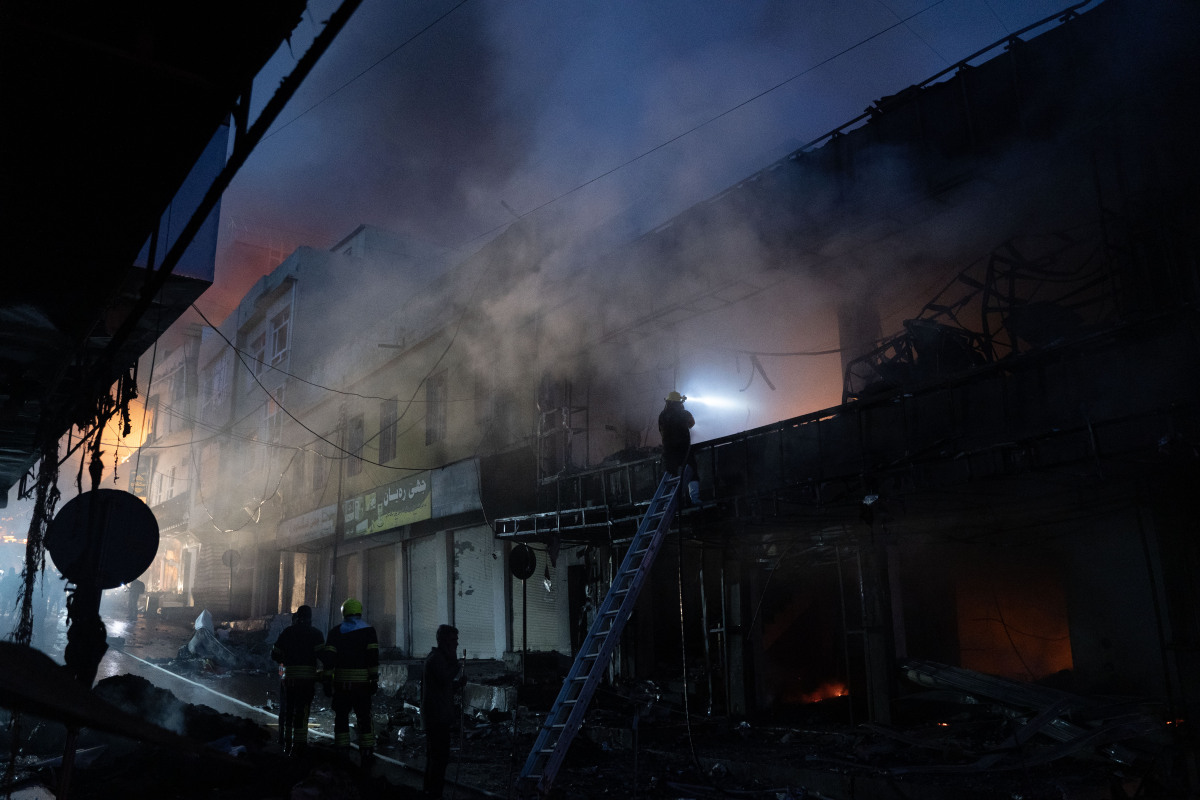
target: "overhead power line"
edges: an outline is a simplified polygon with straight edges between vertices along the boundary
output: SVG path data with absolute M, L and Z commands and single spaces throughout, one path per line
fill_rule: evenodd
M 264 136 L 263 141 L 279 133 L 339 93 L 406 47 L 466 3 L 466 0 L 461 1 L 418 31 L 392 50 L 362 70 L 357 74 L 292 118 Z

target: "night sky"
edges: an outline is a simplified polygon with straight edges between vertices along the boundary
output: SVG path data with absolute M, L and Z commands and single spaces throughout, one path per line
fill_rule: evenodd
M 569 232 L 608 226 L 628 239 L 713 196 L 856 116 L 877 100 L 927 78 L 990 44 L 1068 7 L 1062 0 L 811 0 L 751 2 L 728 0 L 612 0 L 585 2 L 450 0 L 365 0 L 238 174 L 223 198 L 216 282 L 196 303 L 213 322 L 221 321 L 257 279 L 300 245 L 328 248 L 364 223 L 385 227 L 440 250 L 455 264 L 522 215 Z M 287 48 L 283 48 L 255 83 L 252 119 L 307 48 L 339 0 L 314 0 Z M 28 508 L 16 503 L 0 531 L 24 539 Z M 14 567 L 23 555 L 24 543 L 0 544 L 0 569 Z
M 234 241 L 290 253 L 298 244 L 327 248 L 363 223 L 383 226 L 463 258 L 520 215 L 576 230 L 605 224 L 633 234 L 648 230 L 856 116 L 875 100 L 923 80 L 1011 33 L 1065 9 L 1064 0 L 825 0 L 738 2 L 727 0 L 607 0 L 603 2 L 365 1 L 232 183 L 223 201 L 217 283 L 200 302 L 201 308 L 222 317 L 264 269 L 239 257 Z M 314 0 L 287 48 L 280 52 L 255 84 L 256 109 L 265 103 L 338 2 Z

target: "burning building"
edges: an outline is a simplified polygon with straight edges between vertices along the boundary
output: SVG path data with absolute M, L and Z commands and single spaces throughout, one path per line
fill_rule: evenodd
M 1199 89 L 1189 46 L 1200 21 L 1192 4 L 1108 1 L 1025 39 L 1019 33 L 924 83 L 875 102 L 862 116 L 630 243 L 597 252 L 526 219 L 460 264 L 364 227 L 329 251 L 299 250 L 254 288 L 231 317 L 208 333 L 198 352 L 200 424 L 218 435 L 193 447 L 190 529 L 199 542 L 194 601 L 236 615 L 278 614 L 305 602 L 327 613 L 346 595 L 360 596 L 386 647 L 405 657 L 425 652 L 439 622 L 455 623 L 470 658 L 578 649 L 661 477 L 655 418 L 668 391 L 689 395 L 702 502 L 684 509 L 622 636 L 611 680 L 664 679 L 673 695 L 734 718 L 783 716 L 823 698 L 847 695 L 850 719 L 886 721 L 899 712 L 901 667 L 927 677 L 944 665 L 1015 680 L 1152 700 L 1169 720 L 1193 717 L 1197 696 L 1196 547 L 1188 504 L 1197 473 L 1197 157 L 1185 116 Z

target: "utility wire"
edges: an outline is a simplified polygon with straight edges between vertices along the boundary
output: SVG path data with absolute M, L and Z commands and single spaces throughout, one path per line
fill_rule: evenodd
M 285 123 L 281 125 L 262 137 L 263 141 L 279 133 L 315 109 L 406 47 L 466 3 L 466 0 L 461 1 L 404 41 L 399 45 L 335 89 Z
M 894 23 L 692 127 L 611 168 L 517 216 L 524 218 L 624 168 L 800 78 L 858 48 L 942 4 L 946 0 L 938 0 Z M 275 135 L 359 79 L 429 30 L 467 2 L 462 0 L 388 53 L 355 75 L 329 94 L 287 122 L 265 135 L 263 139 Z M 352 453 L 309 428 L 284 405 L 276 402 L 281 411 L 317 439 L 333 447 L 345 457 L 354 457 L 372 465 L 389 469 L 423 470 L 427 467 L 396 467 L 364 459 L 360 453 Z M 397 423 L 417 401 L 416 396 L 420 388 L 442 361 L 457 337 L 463 318 L 461 314 L 450 342 L 406 403 L 405 411 L 398 416 Z M 224 339 L 264 392 L 273 397 L 246 362 L 246 356 L 193 304 L 194 308 L 204 321 Z M 342 391 L 308 381 L 257 359 L 253 359 L 300 382 L 343 395 L 384 401 L 394 399 Z M 735 351 L 751 355 L 774 356 L 810 356 L 836 354 L 841 348 L 821 351 L 803 351 L 783 353 Z M 468 244 L 483 238 L 511 224 L 507 222 L 475 237 Z M 363 444 L 378 437 L 378 432 Z
M 208 326 L 217 331 L 243 363 L 248 359 L 266 368 L 280 373 L 287 378 L 327 391 L 341 395 L 381 401 L 393 399 L 393 398 L 361 394 L 337 389 L 310 381 L 302 378 L 267 362 L 255 356 L 249 354 L 239 348 L 219 331 L 218 327 L 209 320 L 193 302 L 191 306 Z
M 798 79 L 830 63 L 919 16 L 941 4 L 947 0 L 937 0 L 920 10 L 892 24 L 797 73 L 713 116 L 665 140 L 635 156 L 534 207 L 518 216 L 522 219 L 539 211 L 571 195 L 592 184 L 637 162 L 659 150 L 711 124 Z M 512 223 L 506 222 L 477 235 L 471 242 L 481 240 Z
M 248 362 L 247 358 L 219 328 L 214 325 L 196 308 L 202 319 L 227 343 L 248 373 L 268 397 L 274 401 L 280 411 L 313 436 L 343 454 L 342 458 L 355 458 L 366 464 L 370 464 L 387 469 L 418 472 L 433 468 L 428 466 L 420 467 L 384 464 L 364 458 L 360 452 L 353 452 L 332 441 L 311 428 L 301 420 L 264 385 Z M 402 419 L 414 402 L 417 394 L 428 378 L 438 368 L 456 339 L 465 315 L 465 311 L 460 315 L 450 340 L 434 364 L 418 384 L 408 402 L 404 411 L 398 415 L 397 422 Z M 472 297 L 486 274 L 486 269 L 472 290 Z M 379 435 L 378 433 L 364 441 L 363 445 L 367 444 Z

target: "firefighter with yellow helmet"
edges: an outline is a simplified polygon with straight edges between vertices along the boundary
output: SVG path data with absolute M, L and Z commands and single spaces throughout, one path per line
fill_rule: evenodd
M 372 725 L 371 700 L 378 689 L 379 671 L 379 647 L 376 630 L 362 619 L 363 609 L 361 602 L 349 597 L 341 606 L 343 621 L 329 630 L 321 657 L 327 670 L 333 673 L 326 680 L 326 688 L 331 691 L 331 704 L 335 713 L 334 744 L 340 750 L 348 750 L 351 743 L 349 724 L 350 711 L 355 713 L 361 766 L 368 768 L 374 756 L 375 738 Z

